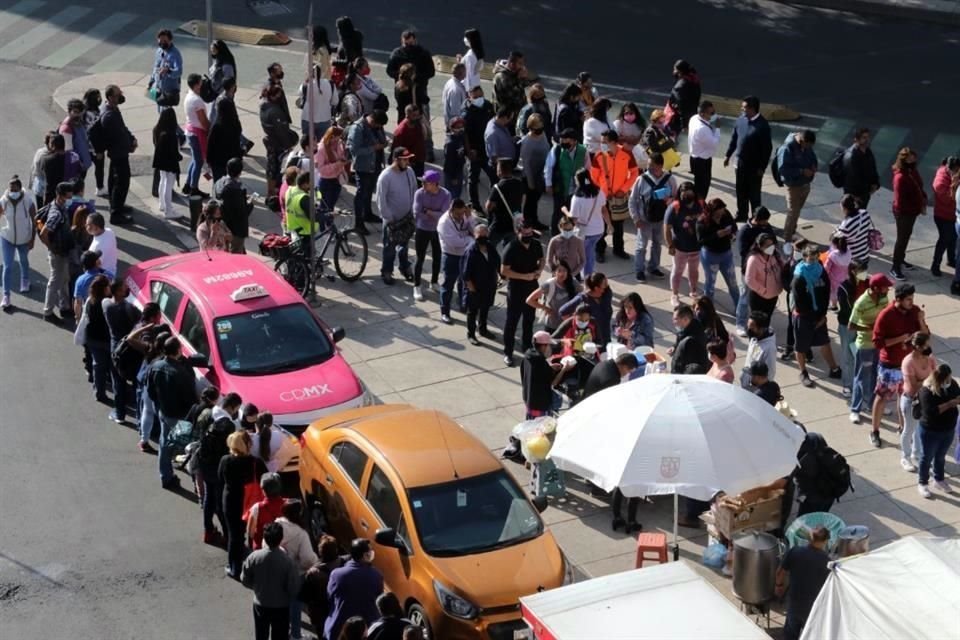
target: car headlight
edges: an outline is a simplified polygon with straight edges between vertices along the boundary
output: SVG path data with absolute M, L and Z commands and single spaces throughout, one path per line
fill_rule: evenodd
M 454 617 L 469 620 L 476 618 L 479 612 L 476 606 L 463 598 L 453 593 L 438 581 L 434 579 L 433 584 L 436 595 L 441 606 L 446 613 Z

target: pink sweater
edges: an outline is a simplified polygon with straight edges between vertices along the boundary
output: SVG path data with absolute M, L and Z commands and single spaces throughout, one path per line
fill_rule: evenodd
M 768 256 L 764 254 L 753 253 L 748 257 L 744 280 L 747 288 L 763 298 L 768 299 L 777 298 L 782 290 L 782 263 L 777 255 Z

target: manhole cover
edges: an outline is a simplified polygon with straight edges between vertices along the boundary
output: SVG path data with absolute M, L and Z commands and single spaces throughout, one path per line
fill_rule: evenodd
M 282 3 L 271 0 L 248 0 L 248 7 L 259 16 L 264 17 L 287 14 L 292 13 L 291 9 Z

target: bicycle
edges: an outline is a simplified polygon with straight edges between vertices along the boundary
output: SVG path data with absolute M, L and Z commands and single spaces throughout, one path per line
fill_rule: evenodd
M 311 266 L 305 238 L 293 232 L 286 233 L 287 242 L 277 241 L 275 236 L 270 243 L 266 237 L 261 244 L 261 253 L 271 256 L 275 262 L 274 269 L 305 298 L 314 290 L 317 279 L 324 275 L 330 283 L 336 280 L 332 274 L 324 274 L 324 267 L 331 262 L 325 257 L 333 244 L 333 263 L 337 275 L 346 282 L 355 282 L 363 275 L 368 258 L 368 247 L 366 237 L 351 227 L 342 228 L 336 224 L 338 215 L 352 224 L 353 212 L 336 208 L 332 214 L 326 214 L 326 227 L 313 236 L 315 260 Z

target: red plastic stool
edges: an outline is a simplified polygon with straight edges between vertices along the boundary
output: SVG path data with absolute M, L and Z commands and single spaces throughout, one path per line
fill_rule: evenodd
M 666 563 L 668 559 L 667 542 L 665 533 L 639 533 L 637 541 L 636 568 L 642 568 L 644 561 L 655 561 L 658 563 Z M 647 553 L 652 553 L 657 554 L 654 556 L 648 556 Z

